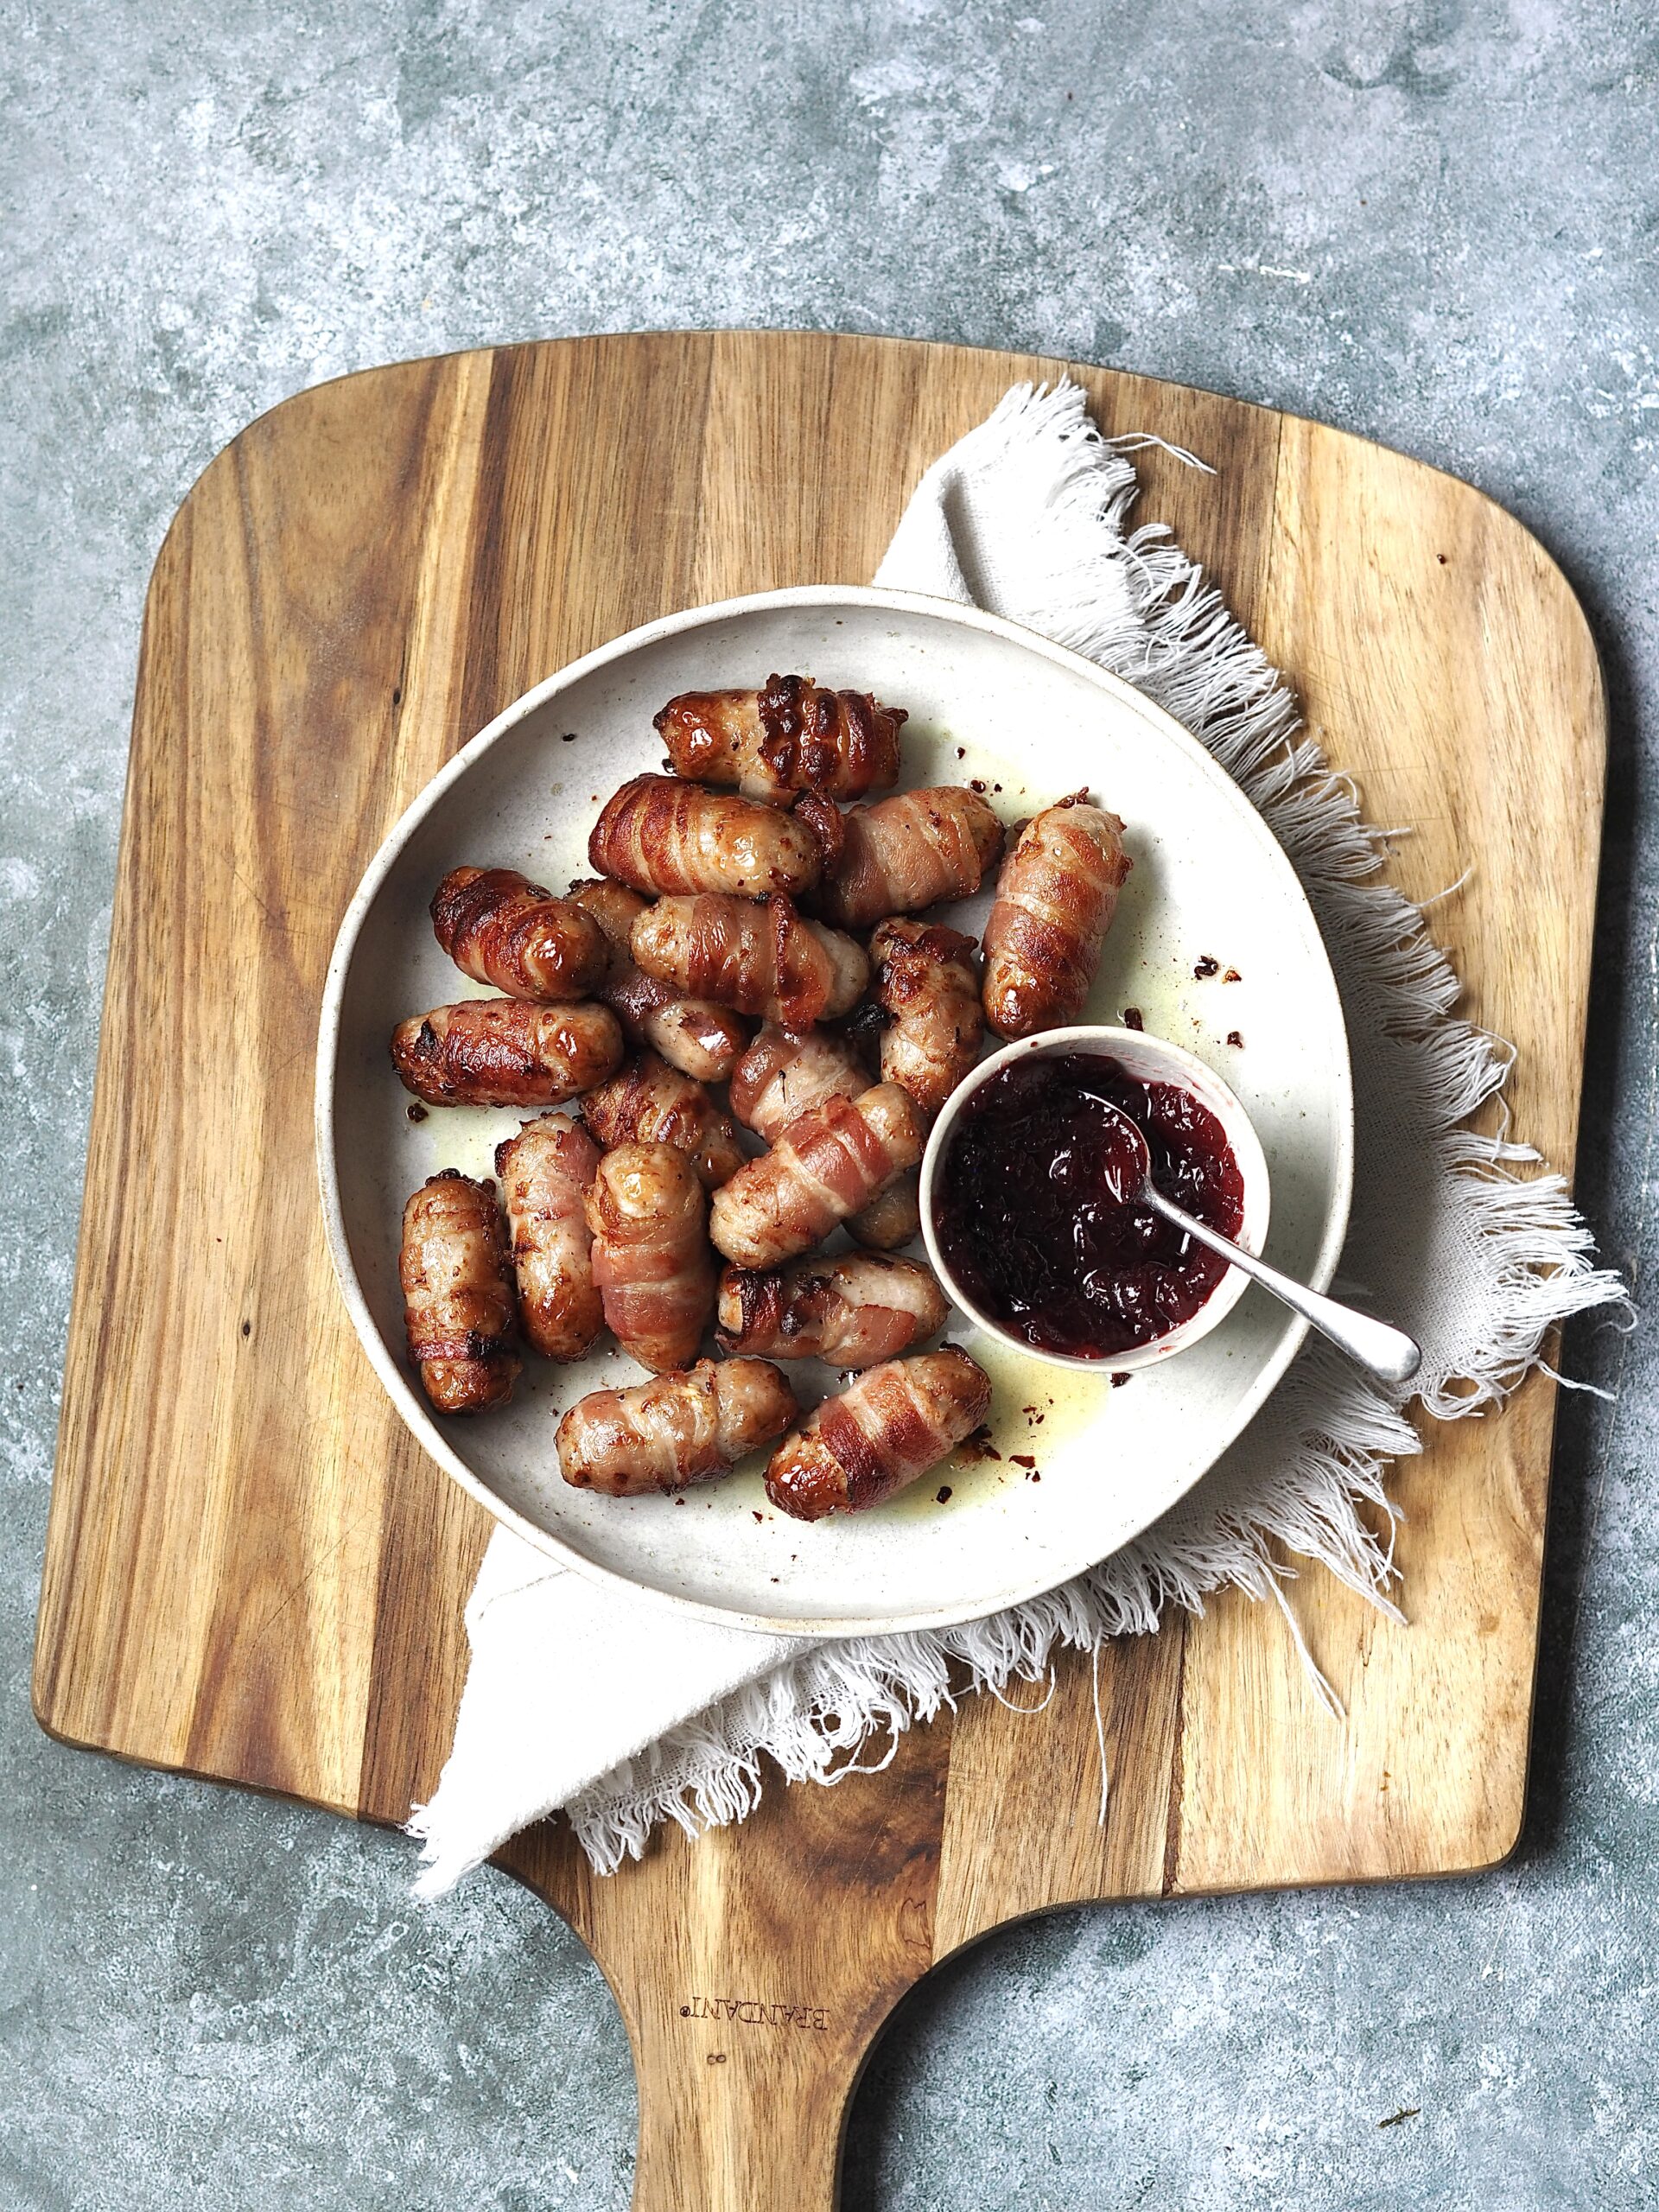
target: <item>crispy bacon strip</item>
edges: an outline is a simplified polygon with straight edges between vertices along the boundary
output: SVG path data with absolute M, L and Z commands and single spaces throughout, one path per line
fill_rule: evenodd
M 766 1491 L 778 1508 L 798 1520 L 815 1521 L 834 1511 L 857 1512 L 880 1503 L 934 1467 L 987 1417 L 992 1395 L 989 1378 L 968 1355 L 952 1345 L 869 1370 L 840 1395 L 827 1401 L 773 1453 L 766 1477 Z
M 750 1271 L 728 1266 L 721 1276 L 718 1305 L 719 1339 L 725 1351 L 784 1359 L 819 1358 L 839 1369 L 861 1369 L 893 1357 L 944 1325 L 948 1304 L 930 1268 L 914 1261 L 860 1253 L 798 1259 L 778 1269 Z
M 610 947 L 610 963 L 595 995 L 616 1014 L 630 1041 L 650 1046 L 672 1066 L 697 1081 L 715 1082 L 726 1080 L 747 1040 L 747 1029 L 737 1014 L 709 1000 L 678 997 L 671 985 L 644 974 L 633 962 L 629 948 L 630 931 L 647 902 L 634 891 L 609 879 L 572 882 L 568 897 L 593 916 L 605 933 Z
M 953 930 L 898 918 L 881 924 L 870 942 L 874 999 L 890 1018 L 880 1041 L 881 1078 L 904 1087 L 931 1120 L 977 1061 L 984 1034 L 979 976 L 973 960 L 975 940 Z
M 417 1365 L 423 1390 L 437 1411 L 455 1414 L 483 1410 L 506 1402 L 523 1365 L 514 1348 L 515 1301 L 507 1239 L 494 1187 L 448 1169 L 429 1178 L 408 1200 L 404 1213 L 399 1267 L 409 1354 Z
M 780 1433 L 801 1410 L 788 1382 L 777 1367 L 761 1359 L 745 1358 L 725 1362 L 699 1361 L 689 1372 L 665 1374 L 632 1389 L 595 1391 L 579 1401 L 561 1421 L 556 1440 L 563 1478 L 571 1486 L 623 1497 L 669 1491 L 725 1473 L 737 1461 Z
M 650 1369 L 663 1373 L 690 1365 L 711 1314 L 715 1295 L 715 1268 L 705 1232 L 706 1203 L 702 1185 L 684 1154 L 665 1143 L 625 1144 L 602 1158 L 587 1200 L 594 1277 L 601 1294 L 605 1319 L 626 1351 Z
M 594 988 L 605 973 L 609 952 L 604 936 L 593 918 L 512 869 L 461 867 L 449 871 L 439 886 L 429 907 L 435 935 L 442 948 L 467 976 L 521 1000 L 553 1002 L 582 1000 Z
M 592 1347 L 603 1325 L 602 1306 L 593 1276 L 584 1201 L 600 1163 L 600 1150 L 584 1129 L 563 1116 L 546 1115 L 524 1125 L 518 1135 L 499 1144 L 494 1154 L 510 1226 L 522 1325 L 528 1342 L 543 1357 L 564 1363 L 582 1359 Z
M 1122 844 L 1123 823 L 1116 815 L 1090 804 L 1081 791 L 1039 814 L 1027 825 L 1003 865 L 984 933 L 984 1009 L 991 1027 L 1006 1039 L 1022 1037 L 1076 1021 L 1084 1007 L 1122 886 L 1132 866 Z
M 653 718 L 677 774 L 697 782 L 739 787 L 748 798 L 785 802 L 792 792 L 812 791 L 834 799 L 856 798 L 870 789 L 888 789 L 898 779 L 899 729 L 908 717 L 906 710 L 884 707 L 868 694 L 826 690 L 804 677 L 772 675 L 762 690 L 726 690 L 679 695 Z
M 847 1220 L 847 1230 L 861 1246 L 880 1252 L 894 1252 L 920 1236 L 919 1167 L 905 1171 L 867 1206 Z
M 588 859 L 603 874 L 650 895 L 711 892 L 756 898 L 780 891 L 797 894 L 818 882 L 823 855 L 810 820 L 739 796 L 714 792 L 676 778 L 646 774 L 630 779 L 606 804 L 589 837 Z
M 581 1108 L 587 1128 L 607 1151 L 626 1143 L 657 1141 L 673 1145 L 690 1158 L 706 1189 L 716 1187 L 735 1173 L 745 1160 L 731 1118 L 701 1084 L 677 1072 L 655 1054 L 648 1052 L 626 1065 L 615 1077 L 588 1095 Z
M 892 1084 L 873 1086 L 853 1102 L 837 1096 L 788 1124 L 768 1154 L 749 1162 L 713 1197 L 709 1232 L 721 1254 L 742 1268 L 766 1268 L 818 1243 L 841 1221 L 866 1206 L 892 1179 L 920 1160 L 926 1127 L 909 1095 Z
M 844 929 L 863 929 L 886 916 L 910 912 L 975 893 L 1002 850 L 1004 831 L 987 801 L 966 787 L 940 786 L 905 792 L 866 807 L 854 808 L 844 817 L 841 855 L 817 896 L 825 917 Z
M 759 904 L 717 893 L 665 897 L 639 916 L 630 934 L 632 956 L 641 968 L 690 995 L 703 996 L 798 1029 L 848 1011 L 862 994 L 869 969 L 864 953 L 850 938 L 799 917 L 790 897 L 780 893 Z
M 545 1006 L 513 999 L 466 1001 L 404 1021 L 393 1033 L 390 1049 L 400 1078 L 406 1088 L 429 1104 L 541 1108 L 557 1104 L 606 1079 L 622 1059 L 623 1042 L 617 1021 L 606 1007 L 594 1004 Z
M 766 1022 L 732 1070 L 729 1097 L 734 1116 L 771 1145 L 791 1119 L 825 1103 L 832 1096 L 855 1098 L 868 1088 L 870 1077 L 854 1045 L 843 1036 L 818 1030 L 792 1031 Z

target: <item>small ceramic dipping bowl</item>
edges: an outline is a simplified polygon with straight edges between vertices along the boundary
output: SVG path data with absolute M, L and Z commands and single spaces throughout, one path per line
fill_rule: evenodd
M 1051 1031 L 1007 1044 L 980 1064 L 948 1099 L 931 1131 L 921 1165 L 920 1202 L 924 1238 L 931 1262 L 948 1295 L 976 1326 L 1009 1349 L 1055 1364 L 1096 1373 L 1135 1371 L 1168 1360 L 1208 1335 L 1232 1311 L 1249 1281 L 1240 1269 L 1229 1266 L 1203 1305 L 1190 1318 L 1149 1342 L 1090 1358 L 1045 1349 L 1012 1333 L 979 1307 L 949 1267 L 942 1253 L 936 1217 L 944 1165 L 958 1128 L 964 1106 L 984 1084 L 1016 1061 L 1087 1053 L 1115 1060 L 1134 1081 L 1172 1084 L 1190 1093 L 1217 1118 L 1231 1148 L 1243 1185 L 1243 1219 L 1237 1242 L 1253 1255 L 1262 1252 L 1269 1218 L 1269 1179 L 1262 1148 L 1243 1107 L 1229 1085 L 1202 1060 L 1181 1047 L 1144 1032 L 1101 1026 L 1081 1026 Z

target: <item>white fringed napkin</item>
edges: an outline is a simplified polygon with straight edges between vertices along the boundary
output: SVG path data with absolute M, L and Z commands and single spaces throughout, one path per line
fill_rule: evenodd
M 1510 1165 L 1537 1159 L 1529 1147 L 1470 1133 L 1466 1118 L 1502 1085 L 1509 1059 L 1502 1045 L 1452 1014 L 1459 983 L 1412 906 L 1377 878 L 1383 844 L 1298 723 L 1282 682 L 1160 526 L 1125 533 L 1137 441 L 1101 441 L 1075 385 L 1019 390 L 929 470 L 910 503 L 875 581 L 977 604 L 1042 632 L 1136 683 L 1197 734 L 1240 782 L 1290 854 L 1316 910 L 1342 993 L 1356 1066 L 1358 1173 L 1343 1277 L 1420 1338 L 1426 1357 L 1412 1392 L 1433 1418 L 1465 1417 L 1501 1399 L 1533 1363 L 1553 1322 L 1623 1295 L 1618 1278 L 1592 1266 L 1590 1236 L 1556 1174 L 1516 1179 Z M 999 1615 L 950 1630 L 848 1641 L 800 1642 L 705 1625 L 561 1570 L 504 1529 L 493 1535 L 466 1617 L 473 1653 L 452 1752 L 434 1798 L 410 1823 L 425 1845 L 419 1893 L 437 1896 L 520 1828 L 563 1807 L 594 1866 L 609 1872 L 669 1816 L 690 1831 L 742 1818 L 760 1798 L 764 1752 L 792 1780 L 830 1781 L 871 1737 L 885 1740 L 950 1701 L 953 1659 L 977 1689 L 1041 1676 L 1055 1642 L 1089 1650 L 1113 1634 L 1154 1630 L 1169 1602 L 1200 1611 L 1204 1593 L 1230 1583 L 1285 1604 L 1269 1542 L 1319 1562 L 1390 1611 L 1391 1558 L 1356 1510 L 1362 1500 L 1382 1506 L 1386 1461 L 1421 1448 L 1402 1407 L 1318 1344 L 1298 1361 L 1267 1408 L 1188 1498 L 1131 1546 L 1065 1587 Z

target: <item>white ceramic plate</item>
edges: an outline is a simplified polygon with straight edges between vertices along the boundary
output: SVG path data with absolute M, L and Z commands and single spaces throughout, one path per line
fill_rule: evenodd
M 906 706 L 905 784 L 978 780 L 1009 823 L 1084 785 L 1123 817 L 1133 863 L 1084 1020 L 1117 1022 L 1128 1008 L 1223 1071 L 1255 1123 L 1273 1178 L 1268 1259 L 1322 1288 L 1331 1281 L 1347 1224 L 1353 1149 L 1350 1065 L 1338 997 L 1313 918 L 1287 861 L 1256 813 L 1196 740 L 1129 686 L 1027 631 L 968 607 L 871 588 L 812 587 L 741 599 L 664 619 L 597 651 L 529 692 L 466 747 L 410 808 L 375 858 L 343 921 L 325 990 L 318 1061 L 317 1135 L 322 1194 L 333 1256 L 353 1321 L 400 1415 L 429 1453 L 495 1516 L 556 1559 L 706 1618 L 786 1633 L 862 1635 L 971 1619 L 1056 1586 L 1130 1541 L 1192 1487 L 1262 1404 L 1301 1341 L 1305 1326 L 1255 1288 L 1201 1344 L 1121 1386 L 988 1347 L 965 1322 L 952 1332 L 992 1373 L 994 1459 L 954 1460 L 876 1512 L 804 1526 L 773 1511 L 755 1465 L 674 1499 L 609 1500 L 563 1484 L 553 1445 L 556 1415 L 588 1389 L 643 1378 L 613 1348 L 575 1368 L 531 1360 L 508 1409 L 470 1420 L 434 1416 L 406 1362 L 397 1269 L 400 1214 L 408 1192 L 443 1166 L 488 1175 L 494 1144 L 524 1118 L 516 1112 L 435 1109 L 412 1123 L 386 1047 L 397 1020 L 474 993 L 435 944 L 426 908 L 441 875 L 460 863 L 513 866 L 556 889 L 588 870 L 585 846 L 598 806 L 626 777 L 662 766 L 651 715 L 672 695 L 798 671 Z M 824 1370 L 791 1368 L 804 1396 L 829 1387 Z M 971 930 L 983 915 L 982 897 L 950 916 Z

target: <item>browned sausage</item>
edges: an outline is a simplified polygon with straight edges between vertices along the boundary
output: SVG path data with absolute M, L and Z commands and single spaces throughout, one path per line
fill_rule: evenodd
M 391 1052 L 404 1085 L 429 1104 L 541 1108 L 557 1104 L 606 1080 L 621 1061 L 624 1043 L 616 1020 L 606 1007 L 590 1003 L 545 1006 L 512 999 L 480 999 L 442 1007 L 401 1023 L 391 1037 Z
M 893 1357 L 944 1325 L 948 1304 L 930 1268 L 915 1261 L 860 1253 L 796 1259 L 778 1269 L 750 1271 L 728 1267 L 721 1276 L 718 1307 L 721 1344 L 728 1351 L 785 1359 L 819 1358 L 839 1369 L 861 1369 Z
M 769 1268 L 818 1243 L 841 1221 L 861 1210 L 894 1177 L 920 1160 L 926 1127 L 909 1095 L 893 1084 L 872 1086 L 854 1102 L 837 1097 L 789 1123 L 769 1154 L 749 1162 L 713 1197 L 709 1231 L 721 1255 L 743 1268 Z
M 837 1096 L 853 1099 L 869 1087 L 870 1077 L 852 1042 L 840 1034 L 817 1030 L 792 1031 L 766 1022 L 732 1070 L 729 1097 L 734 1116 L 770 1145 L 791 1120 Z
M 550 1359 L 568 1362 L 582 1358 L 595 1342 L 604 1322 L 601 1304 L 593 1277 L 585 1201 L 601 1159 L 598 1147 L 582 1128 L 561 1115 L 547 1115 L 524 1125 L 518 1135 L 498 1146 L 495 1157 L 511 1228 L 521 1319 L 525 1336 L 534 1351 Z
M 723 1474 L 737 1461 L 780 1433 L 801 1410 L 787 1381 L 778 1368 L 763 1360 L 745 1358 L 720 1363 L 701 1360 L 689 1372 L 665 1374 L 629 1389 L 596 1391 L 580 1400 L 561 1421 L 556 1439 L 563 1478 L 570 1485 L 620 1497 L 667 1491 Z
M 882 923 L 869 942 L 875 1001 L 890 1018 L 880 1041 L 880 1071 L 883 1081 L 896 1083 L 907 1090 L 930 1120 L 938 1115 L 948 1096 L 977 1062 L 984 1033 L 979 976 L 972 958 L 976 941 L 949 928 L 899 918 Z
M 593 916 L 605 933 L 611 949 L 608 971 L 595 994 L 616 1014 L 628 1039 L 651 1047 L 672 1066 L 697 1081 L 715 1082 L 727 1080 L 748 1038 L 746 1026 L 736 1014 L 710 1000 L 679 997 L 671 985 L 644 974 L 632 959 L 628 943 L 632 925 L 647 904 L 639 893 L 617 881 L 603 879 L 571 884 L 569 898 Z
M 986 800 L 965 787 L 941 786 L 909 791 L 851 811 L 844 817 L 841 854 L 817 897 L 825 917 L 845 929 L 862 929 L 885 916 L 917 912 L 937 903 L 972 894 L 1001 852 L 1004 831 Z
M 787 895 L 779 893 L 760 904 L 728 896 L 665 897 L 639 916 L 630 936 L 633 957 L 641 968 L 689 995 L 706 997 L 797 1029 L 848 1011 L 861 995 L 868 977 L 868 961 L 852 939 L 799 917 Z
M 589 839 L 588 861 L 603 874 L 651 895 L 709 892 L 760 898 L 774 892 L 800 893 L 818 882 L 823 860 L 822 846 L 808 819 L 739 796 L 714 792 L 675 778 L 646 774 L 626 783 L 604 806 Z
M 1132 865 L 1122 847 L 1123 823 L 1116 815 L 1092 804 L 1080 793 L 1042 811 L 1027 824 L 1002 867 L 983 940 L 986 967 L 982 998 L 988 1020 L 1000 1035 L 1012 1039 L 1074 1022 L 1084 1007 L 1122 885 Z
M 410 1357 L 417 1365 L 424 1393 L 436 1410 L 450 1414 L 483 1410 L 506 1402 L 523 1364 L 514 1348 L 515 1300 L 506 1235 L 494 1186 L 449 1169 L 435 1174 L 408 1198 L 404 1215 L 399 1268 Z
M 745 1160 L 732 1121 L 702 1085 L 677 1072 L 654 1053 L 645 1052 L 627 1064 L 613 1078 L 588 1094 L 581 1108 L 585 1124 L 607 1151 L 628 1143 L 657 1141 L 673 1145 L 690 1159 L 706 1188 L 713 1188 L 730 1179 Z
M 429 908 L 438 943 L 466 975 L 522 1000 L 556 1002 L 583 999 L 594 990 L 606 973 L 609 946 L 594 918 L 511 869 L 462 867 L 448 872 L 439 886 Z
M 696 1174 L 683 1154 L 665 1143 L 624 1145 L 602 1158 L 587 1201 L 594 1281 L 600 1288 L 607 1322 L 626 1351 L 648 1368 L 662 1373 L 690 1365 L 713 1312 L 716 1272 L 705 1231 L 706 1199 Z
M 772 802 L 804 790 L 844 800 L 893 785 L 899 771 L 899 731 L 907 717 L 906 710 L 884 707 L 867 694 L 825 690 L 805 677 L 772 675 L 763 690 L 687 693 L 672 699 L 653 719 L 677 774 L 702 783 L 736 786 L 751 798 Z
M 992 1395 L 989 1378 L 968 1355 L 952 1345 L 871 1369 L 839 1395 L 827 1401 L 773 1453 L 766 1478 L 767 1494 L 779 1509 L 798 1520 L 814 1521 L 835 1511 L 856 1512 L 879 1504 L 935 1466 L 987 1417 Z
M 747 1026 L 734 1012 L 708 999 L 677 996 L 672 988 L 634 967 L 630 990 L 616 996 L 617 1010 L 626 1027 L 634 1022 L 643 1040 L 683 1073 L 704 1083 L 725 1080 L 748 1039 Z
M 920 1236 L 919 1167 L 905 1171 L 868 1205 L 849 1218 L 845 1227 L 858 1244 L 881 1252 L 895 1251 Z

